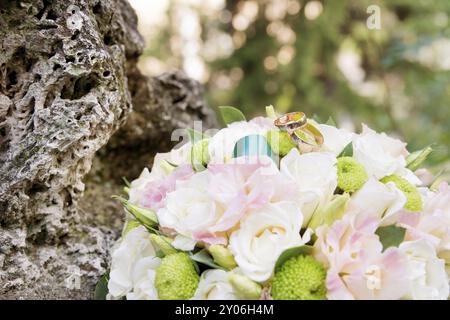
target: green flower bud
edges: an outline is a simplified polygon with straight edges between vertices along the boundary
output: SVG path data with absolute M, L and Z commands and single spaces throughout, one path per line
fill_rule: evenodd
M 127 211 L 133 216 L 143 225 L 150 228 L 158 224 L 158 220 L 155 212 L 149 209 L 143 208 L 133 204 L 127 200 L 119 196 L 112 196 L 112 198 L 117 200 L 120 201 Z
M 347 208 L 347 204 L 350 198 L 350 194 L 346 193 L 342 195 L 335 195 L 334 198 L 323 207 L 315 212 L 312 217 L 307 227 L 314 230 L 318 227 L 324 224 L 331 225 L 337 220 L 341 218 L 344 214 Z
M 230 250 L 222 245 L 211 245 L 208 249 L 212 256 L 216 264 L 228 270 L 230 270 L 236 267 L 237 265 L 233 256 Z
M 288 133 L 284 131 L 275 130 L 271 130 L 267 132 L 267 140 L 271 148 L 274 153 L 279 155 L 279 156 L 283 157 L 289 153 L 291 149 L 296 147 L 296 145 L 292 140 Z
M 202 139 L 194 144 L 192 147 L 191 152 L 191 158 L 193 163 L 199 163 L 197 164 L 207 165 L 210 159 L 209 158 L 208 146 L 209 144 L 209 139 Z
M 423 210 L 423 201 L 421 195 L 416 187 L 410 183 L 406 180 L 396 175 L 391 175 L 379 180 L 383 183 L 394 182 L 398 189 L 399 189 L 406 195 L 407 201 L 404 207 L 406 209 L 413 212 L 418 212 Z
M 344 192 L 353 193 L 360 189 L 367 181 L 369 177 L 363 165 L 358 162 L 352 157 L 342 157 L 338 159 L 337 167 L 338 169 L 338 188 Z
M 246 300 L 257 300 L 260 298 L 262 291 L 261 285 L 253 281 L 247 277 L 242 275 L 236 274 L 231 274 L 229 277 L 229 282 L 232 286 L 236 295 L 239 299 Z
M 156 270 L 155 281 L 155 286 L 157 290 L 159 299 L 164 300 L 186 300 L 191 298 L 194 294 L 198 286 L 199 280 L 199 276 L 196 271 L 193 263 L 187 254 L 183 252 L 168 255 L 163 258 L 160 265 Z
M 169 238 L 164 236 L 160 236 L 156 234 L 150 234 L 150 238 L 159 248 L 166 256 L 172 254 L 179 252 L 170 244 L 173 240 Z
M 275 275 L 272 282 L 271 295 L 275 300 L 325 300 L 327 291 L 326 286 L 326 271 L 322 264 L 309 255 L 299 255 L 288 260 Z

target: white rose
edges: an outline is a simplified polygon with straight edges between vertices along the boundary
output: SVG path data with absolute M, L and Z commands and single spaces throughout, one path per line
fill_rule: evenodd
M 315 211 L 329 201 L 332 197 L 337 186 L 337 162 L 336 158 L 332 153 L 324 152 L 320 153 L 316 152 L 300 155 L 297 149 L 293 149 L 280 161 L 280 170 L 294 181 L 296 186 L 300 192 L 300 196 L 299 200 L 303 203 L 301 210 L 304 216 L 303 225 L 307 226 L 311 217 Z
M 195 300 L 238 300 L 234 293 L 233 287 L 231 285 L 228 280 L 229 276 L 229 272 L 221 270 L 216 269 L 214 270 L 207 270 L 202 273 L 198 287 L 194 296 L 192 299 Z
M 413 183 L 417 183 L 411 171 L 405 169 L 406 163 L 406 158 L 409 154 L 406 148 L 406 143 L 388 136 L 384 133 L 379 134 L 364 124 L 362 134 L 355 137 L 353 144 L 353 157 L 364 166 L 370 176 L 380 179 L 389 175 L 396 174 L 406 178 Z
M 158 300 L 158 295 L 157 290 L 155 286 L 155 282 L 156 268 L 161 264 L 161 259 L 154 256 L 143 258 L 137 261 L 136 262 L 131 271 L 131 279 L 134 285 L 133 290 L 129 292 L 126 296 L 127 300 Z
M 372 178 L 370 178 L 359 191 L 353 194 L 348 204 L 347 214 L 352 214 L 369 213 L 379 219 L 382 219 L 382 224 L 385 225 L 391 224 L 396 222 L 396 214 L 401 212 L 407 200 L 403 192 L 399 190 L 393 182 L 389 182 L 384 184 Z
M 224 128 L 218 131 L 214 136 L 209 139 L 208 150 L 210 158 L 210 163 L 224 163 L 229 160 L 232 156 L 235 145 L 237 141 L 246 136 L 251 135 L 261 135 L 266 136 L 268 131 L 267 126 L 262 125 L 257 122 L 249 122 L 242 121 L 229 124 L 227 128 Z
M 126 235 L 117 245 L 112 254 L 112 260 L 110 278 L 108 283 L 109 299 L 116 299 L 124 296 L 134 299 L 142 298 L 147 299 L 156 299 L 156 290 L 154 287 L 154 271 L 158 266 L 160 262 L 159 258 L 155 257 L 155 250 L 151 242 L 148 231 L 144 227 L 140 226 L 129 231 Z
M 129 191 L 129 201 L 134 204 L 140 204 L 143 196 L 144 196 L 144 191 L 148 183 L 153 181 L 165 179 L 169 173 L 162 165 L 163 161 L 167 161 L 171 164 L 178 165 L 190 163 L 189 154 L 192 144 L 189 142 L 178 148 L 166 153 L 159 153 L 154 157 L 153 164 L 151 171 L 146 168 L 142 171 L 139 177 L 131 182 L 131 185 Z
M 231 234 L 229 246 L 242 273 L 254 281 L 261 282 L 268 280 L 271 276 L 276 261 L 279 256 L 285 249 L 301 245 L 304 243 L 299 233 L 303 221 L 303 216 L 296 203 L 292 202 L 281 202 L 274 204 L 269 204 L 262 208 L 255 211 L 251 212 L 241 220 L 240 228 Z
M 444 300 L 448 299 L 449 293 L 449 285 L 447 275 L 445 268 L 445 261 L 437 257 L 435 250 L 426 240 L 418 240 L 416 241 L 404 242 L 399 247 L 402 252 L 405 253 L 408 259 L 408 268 L 409 278 L 411 282 L 411 291 L 409 295 L 405 297 L 416 300 L 438 300 L 436 299 Z
M 223 213 L 223 208 L 220 207 L 208 193 L 209 171 L 205 171 L 195 174 L 189 179 L 185 181 L 178 181 L 176 190 L 167 194 L 165 207 L 157 211 L 157 214 L 160 226 L 174 229 L 179 235 L 175 239 L 172 245 L 178 249 L 188 251 L 193 249 L 195 245 L 194 234 L 205 230 L 217 221 Z
M 319 129 L 322 134 L 324 138 L 324 143 L 321 150 L 331 152 L 337 156 L 342 153 L 342 152 L 349 143 L 351 143 L 353 138 L 355 134 L 345 129 L 339 129 L 333 126 L 323 124 L 319 124 Z

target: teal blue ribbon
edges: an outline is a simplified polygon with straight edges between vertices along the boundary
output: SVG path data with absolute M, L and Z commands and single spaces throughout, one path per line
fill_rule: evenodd
M 255 156 L 260 156 L 264 155 L 270 157 L 277 165 L 278 161 L 278 156 L 275 154 L 273 152 L 265 137 L 261 135 L 255 135 L 249 135 L 244 137 L 237 141 L 234 147 L 233 153 L 233 157 L 235 158 L 244 156 L 248 157 Z

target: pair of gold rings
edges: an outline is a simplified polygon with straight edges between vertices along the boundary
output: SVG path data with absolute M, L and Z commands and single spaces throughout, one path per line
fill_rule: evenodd
M 281 130 L 286 131 L 302 153 L 306 153 L 310 152 L 319 151 L 324 142 L 323 136 L 319 130 L 313 125 L 309 122 L 304 112 L 292 112 L 284 115 L 274 120 L 274 124 Z

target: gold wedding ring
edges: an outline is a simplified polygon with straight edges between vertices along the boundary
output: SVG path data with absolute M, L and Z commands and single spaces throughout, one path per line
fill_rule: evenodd
M 321 133 L 314 125 L 309 122 L 304 112 L 292 112 L 284 115 L 274 120 L 274 125 L 282 130 L 286 131 L 302 153 L 306 153 L 310 152 L 319 151 L 324 141 L 323 135 Z

